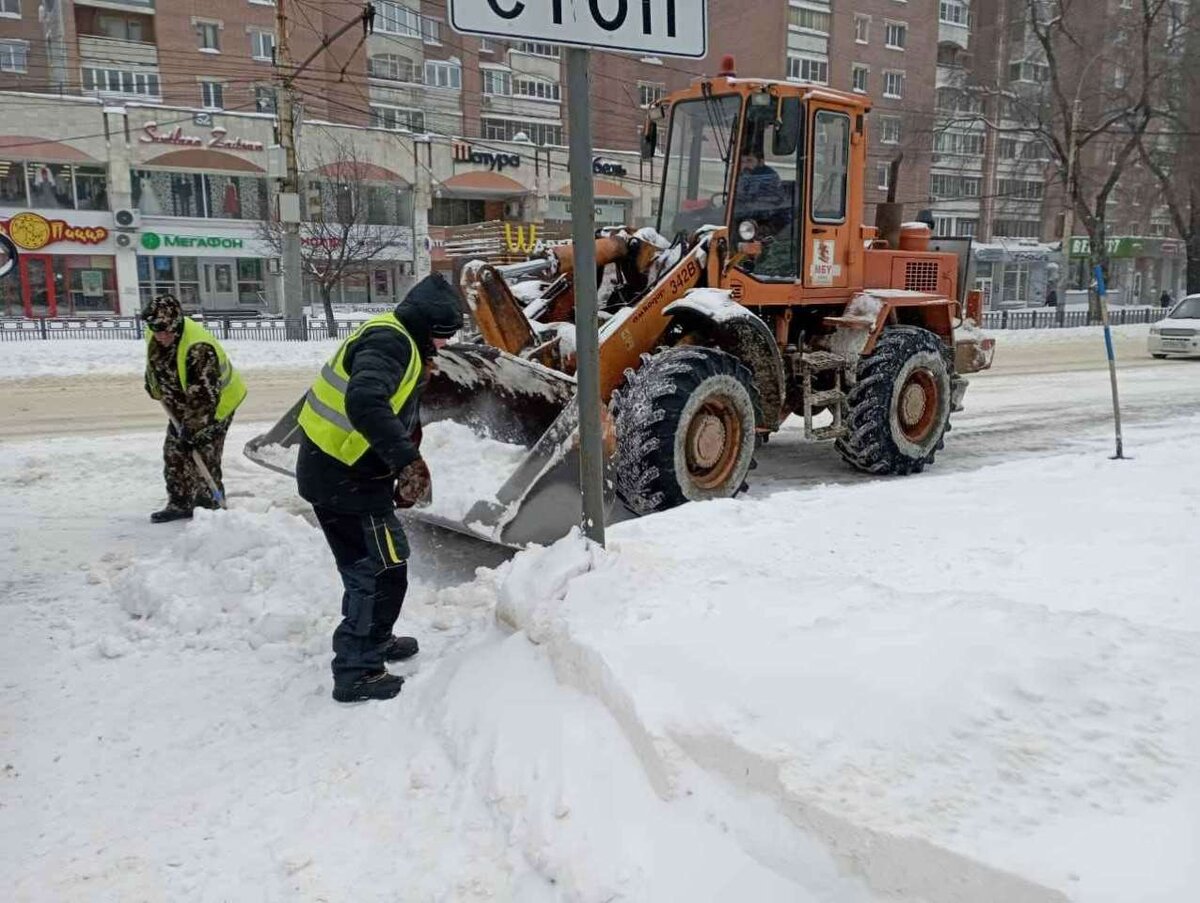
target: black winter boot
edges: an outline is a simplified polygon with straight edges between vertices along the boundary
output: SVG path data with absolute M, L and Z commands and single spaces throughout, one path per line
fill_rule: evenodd
M 400 661 L 408 659 L 416 655 L 419 650 L 419 644 L 415 638 L 406 636 L 392 636 L 384 650 L 384 661 Z
M 362 677 L 349 686 L 335 686 L 332 693 L 333 700 L 345 703 L 376 699 L 381 700 L 391 699 L 400 693 L 405 678 L 382 671 Z
M 164 509 L 152 513 L 150 517 L 151 522 L 156 524 L 169 522 L 182 519 L 190 519 L 194 516 L 191 508 L 184 508 L 173 504 L 169 504 Z

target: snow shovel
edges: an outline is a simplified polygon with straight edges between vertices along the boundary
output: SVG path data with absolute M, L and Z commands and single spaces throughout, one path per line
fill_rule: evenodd
M 430 460 L 434 481 L 433 506 L 408 509 L 405 516 L 513 548 L 553 542 L 581 522 L 581 503 L 578 486 L 578 418 L 575 379 L 485 344 L 460 344 L 443 347 L 435 358 L 437 366 L 421 396 L 422 427 L 448 420 L 469 427 L 474 436 L 524 448 L 517 463 L 491 496 L 477 500 L 465 513 L 451 514 L 438 508 L 438 462 Z M 243 451 L 250 460 L 276 472 L 294 476 L 296 451 L 302 434 L 297 419 L 304 401 L 301 397 L 269 431 L 250 440 Z M 452 450 L 457 463 L 476 460 L 469 445 Z
M 221 509 L 227 509 L 225 498 L 198 452 L 194 448 L 191 452 L 192 459 L 199 472 L 210 490 L 215 501 Z M 182 435 L 182 428 L 177 419 L 173 416 L 164 403 L 160 402 L 171 423 L 178 437 Z

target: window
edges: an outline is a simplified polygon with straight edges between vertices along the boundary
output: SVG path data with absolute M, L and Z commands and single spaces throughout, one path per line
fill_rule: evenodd
M 879 190 L 886 191 L 890 186 L 890 165 L 886 163 L 877 164 L 877 178 L 876 182 Z
M 958 237 L 974 237 L 977 231 L 978 223 L 977 219 L 971 218 L 969 219 L 959 219 L 956 224 L 956 233 Z
M 256 30 L 251 32 L 252 57 L 257 60 L 274 61 L 275 39 L 273 32 Z
M 223 109 L 223 86 L 220 82 L 210 81 L 201 81 L 200 84 L 202 99 L 202 106 L 208 109 Z
M 21 13 L 20 0 L 0 0 L 0 16 L 20 18 Z
M 196 26 L 199 42 L 199 49 L 211 52 L 220 52 L 220 27 L 217 23 L 203 22 L 198 22 Z
M 659 101 L 664 97 L 666 88 L 665 83 L 638 81 L 639 103 L 641 107 L 646 108 Z
M 246 220 L 266 220 L 269 216 L 269 195 L 267 178 L 217 173 L 193 173 L 135 170 L 132 174 L 132 202 L 143 214 L 177 216 L 193 218 L 216 218 Z
M 968 24 L 968 11 L 962 0 L 941 0 L 939 7 L 939 19 L 941 23 L 964 26 Z
M 487 38 L 479 38 L 479 53 L 495 53 L 495 43 L 493 39 Z
M 1020 81 L 1036 83 L 1042 83 L 1049 79 L 1049 67 L 1042 63 L 1026 61 L 1011 62 L 1009 68 L 1009 77 L 1011 81 Z
M 421 36 L 424 43 L 434 45 L 440 44 L 440 21 L 427 17 L 421 17 Z
M 1127 74 L 1125 68 L 1117 64 L 1113 71 L 1113 87 L 1118 90 L 1123 89 L 1127 83 Z
M 880 122 L 880 141 L 884 144 L 897 144 L 900 142 L 901 130 L 901 119 L 894 117 L 881 117 Z
M 380 0 L 376 5 L 376 30 L 382 33 L 406 37 L 421 37 L 421 17 L 417 11 L 408 7 L 402 3 L 389 0 Z
M 934 142 L 934 162 L 941 156 L 945 155 L 962 156 L 983 156 L 984 138 L 981 133 L 944 131 L 935 135 Z
M 1041 200 L 1044 195 L 1044 183 L 1039 181 L 1004 178 L 999 178 L 997 182 L 997 192 L 1001 197 L 1022 200 Z
M 855 15 L 854 19 L 855 41 L 860 44 L 869 44 L 870 17 L 863 15 Z
M 513 84 L 513 94 L 524 97 L 541 100 L 559 101 L 561 97 L 561 89 L 558 83 L 543 79 L 531 78 L 517 78 Z
M 482 84 L 482 94 L 489 95 L 507 96 L 512 94 L 512 77 L 510 71 L 486 68 L 481 70 Z
M 372 104 L 370 108 L 371 117 L 370 126 L 395 131 L 421 131 L 425 129 L 424 115 L 422 111 Z
M 519 52 L 531 55 L 558 59 L 560 55 L 560 49 L 558 45 L 536 42 L 520 42 L 515 46 Z
M 933 236 L 949 236 L 953 235 L 953 217 L 940 217 L 934 216 Z
M 378 54 L 370 57 L 368 68 L 371 77 L 411 83 L 416 81 L 414 61 L 406 57 L 398 54 Z
M 885 26 L 885 46 L 890 49 L 896 49 L 901 50 L 905 49 L 907 34 L 907 24 L 898 22 L 887 22 Z
M 96 17 L 95 26 L 98 34 L 117 40 L 142 42 L 143 38 L 143 23 L 139 20 L 117 15 L 100 14 Z
M 845 219 L 850 121 L 847 115 L 820 109 L 814 116 L 813 139 L 813 170 L 812 219 L 818 222 L 841 222 Z
M 813 32 L 824 35 L 829 34 L 830 13 L 801 7 L 789 7 L 789 23 L 790 27 L 805 31 Z
M 0 161 L 0 204 L 12 206 L 37 206 L 61 209 L 108 210 L 107 187 L 107 170 L 102 167 Z
M 426 61 L 425 66 L 425 84 L 432 87 L 455 89 L 461 89 L 461 66 L 456 62 L 448 62 Z
M 824 84 L 828 83 L 828 62 L 824 60 L 805 57 L 788 57 L 788 79 Z
M 273 87 L 263 86 L 256 86 L 254 90 L 255 98 L 256 111 L 262 113 L 275 113 L 276 109 L 275 92 Z
M 0 72 L 19 73 L 26 73 L 28 69 L 28 43 L 24 41 L 0 41 Z
M 852 67 L 852 91 L 865 94 L 868 90 L 869 68 L 862 65 L 854 64 Z
M 136 71 L 89 67 L 82 69 L 84 91 L 91 93 L 148 97 L 156 99 L 160 98 L 160 83 L 158 73 L 150 71 Z
M 1029 301 L 1030 265 L 1026 262 L 1018 262 L 1004 265 L 1003 269 L 1001 302 L 1022 303 Z
M 899 99 L 903 97 L 905 76 L 903 72 L 893 71 L 884 71 L 884 88 L 883 93 L 884 97 Z
M 982 113 L 982 103 L 979 97 L 971 93 L 957 88 L 944 87 L 937 89 L 936 100 L 936 106 L 938 110 L 951 113 Z
M 514 141 L 523 135 L 523 139 L 538 145 L 563 145 L 562 126 L 558 123 L 487 118 L 481 120 L 481 129 L 484 140 Z
M 995 219 L 993 223 L 993 235 L 997 237 L 1020 238 L 1039 238 L 1041 229 L 1039 220 L 1032 220 Z
M 932 173 L 930 177 L 930 196 L 935 199 L 953 200 L 978 197 L 980 193 L 981 180 L 980 176 L 969 176 L 953 174 Z
M 997 138 L 997 154 L 1000 159 L 1015 159 L 1018 152 L 1018 143 L 1016 139 L 1010 138 Z

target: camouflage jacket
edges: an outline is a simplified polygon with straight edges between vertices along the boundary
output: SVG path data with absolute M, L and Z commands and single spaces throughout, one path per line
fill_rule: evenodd
M 220 367 L 216 351 L 208 344 L 196 344 L 189 349 L 186 360 L 188 383 L 186 390 L 181 386 L 176 362 L 178 347 L 177 342 L 166 348 L 153 341 L 148 345 L 149 367 L 162 391 L 162 400 L 169 411 L 189 433 L 194 433 L 214 424 L 220 393 Z

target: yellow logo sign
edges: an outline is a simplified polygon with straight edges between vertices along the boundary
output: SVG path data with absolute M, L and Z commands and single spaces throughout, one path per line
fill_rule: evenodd
M 103 227 L 83 227 L 73 226 L 62 220 L 49 220 L 39 214 L 31 212 L 23 212 L 15 215 L 5 223 L 0 222 L 0 226 L 18 247 L 30 251 L 35 251 L 58 242 L 67 241 L 90 245 L 102 243 L 108 237 L 108 230 Z
M 509 223 L 504 223 L 504 235 L 506 247 L 510 252 L 529 253 L 536 248 L 538 241 L 538 226 L 532 223 L 528 228 L 528 235 L 526 236 L 525 228 L 520 225 L 513 226 Z

